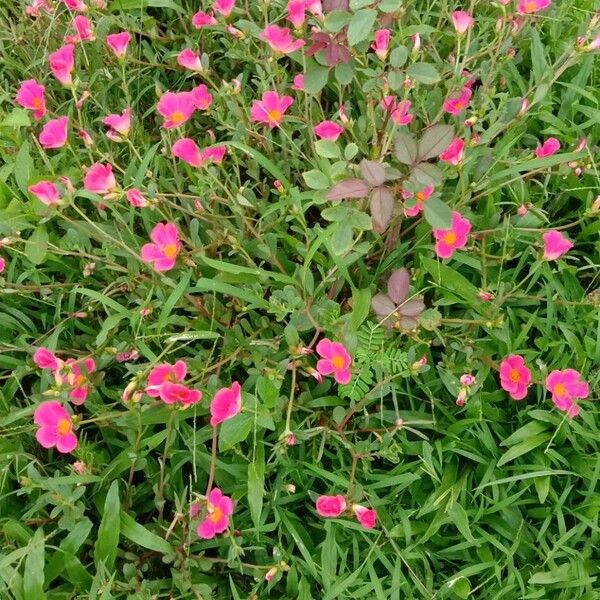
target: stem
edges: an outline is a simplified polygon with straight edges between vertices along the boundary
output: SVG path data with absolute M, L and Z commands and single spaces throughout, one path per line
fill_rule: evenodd
M 160 477 L 158 493 L 159 520 L 162 520 L 164 507 L 164 495 L 165 473 L 165 466 L 167 458 L 167 454 L 170 446 L 170 440 L 174 422 L 175 414 L 175 408 L 170 413 L 167 425 L 167 434 L 160 467 Z
M 206 497 L 211 490 L 214 479 L 215 468 L 216 466 L 217 444 L 217 429 L 216 425 L 213 429 L 212 439 L 211 458 L 210 468 L 209 473 L 209 477 L 206 492 Z
M 287 436 L 293 433 L 290 428 L 291 424 L 291 418 L 295 393 L 296 381 L 296 366 L 294 365 L 292 369 L 292 378 L 290 394 L 286 415 L 286 419 L 285 428 L 283 436 Z

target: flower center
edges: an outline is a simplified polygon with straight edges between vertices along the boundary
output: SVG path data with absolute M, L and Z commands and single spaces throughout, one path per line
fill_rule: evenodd
M 457 242 L 457 236 L 455 232 L 454 231 L 450 231 L 446 233 L 445 233 L 443 237 L 443 240 L 446 244 L 451 245 Z
M 218 506 L 214 506 L 213 505 L 211 514 L 209 514 L 208 518 L 212 521 L 216 523 L 217 522 L 222 518 L 222 510 Z
M 426 199 L 423 191 L 420 191 L 415 194 L 415 197 L 417 201 L 417 202 L 421 203 L 425 201 L 425 199 Z
M 339 355 L 335 355 L 331 361 L 332 364 L 335 369 L 340 369 L 344 368 L 344 364 L 345 362 L 343 356 Z
M 164 247 L 163 251 L 165 256 L 170 259 L 174 258 L 177 254 L 178 250 L 176 244 L 169 244 Z
M 563 396 L 567 395 L 567 391 L 565 385 L 561 383 L 558 383 L 554 388 L 554 393 L 559 396 Z
M 266 112 L 268 116 L 272 121 L 276 123 L 280 121 L 282 117 L 281 111 L 278 109 L 273 109 Z
M 41 109 L 42 107 L 42 102 L 41 98 L 37 97 L 35 98 L 34 98 L 32 102 L 32 106 L 36 109 Z
M 525 11 L 535 11 L 537 8 L 537 2 L 535 1 L 530 1 L 525 3 Z
M 74 385 L 78 387 L 82 386 L 86 381 L 86 380 L 85 376 L 80 374 L 75 379 Z
M 520 381 L 521 377 L 520 372 L 516 369 L 512 369 L 510 372 L 509 378 L 511 382 L 516 383 Z
M 68 419 L 64 418 L 60 420 L 59 421 L 57 425 L 57 433 L 62 436 L 70 432 L 71 428 L 71 421 Z
M 171 116 L 171 119 L 174 123 L 179 124 L 185 121 L 185 115 L 180 111 L 174 111 Z

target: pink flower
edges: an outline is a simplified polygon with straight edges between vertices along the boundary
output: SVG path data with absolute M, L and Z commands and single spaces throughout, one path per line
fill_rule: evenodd
M 556 230 L 552 230 L 543 234 L 544 246 L 544 259 L 549 261 L 557 259 L 574 247 L 574 244 L 562 235 L 562 233 Z
M 166 363 L 162 363 L 155 366 L 151 371 L 148 377 L 147 383 L 146 392 L 150 397 L 159 397 L 160 393 L 160 387 L 165 383 L 176 383 L 181 382 L 185 379 L 187 372 L 187 367 L 185 361 L 179 360 L 173 365 Z
M 204 163 L 204 159 L 195 141 L 190 138 L 182 138 L 175 142 L 172 147 L 172 151 L 174 156 L 182 160 L 195 167 L 201 167 Z
M 191 90 L 190 93 L 193 102 L 196 108 L 203 111 L 208 110 L 212 104 L 213 98 L 205 84 L 200 84 Z
M 294 77 L 293 82 L 292 89 L 298 91 L 303 91 L 304 89 L 304 75 L 302 74 L 298 74 Z
M 72 72 L 74 68 L 74 52 L 75 46 L 72 44 L 67 44 L 50 54 L 49 54 L 48 58 L 51 71 L 57 80 L 65 86 L 72 86 Z
M 589 394 L 589 386 L 582 378 L 580 372 L 569 368 L 562 371 L 558 370 L 553 370 L 546 379 L 546 388 L 551 392 L 553 402 L 558 409 L 567 412 L 568 416 L 573 417 L 577 416 L 580 412 L 580 408 L 573 400 L 587 398 Z
M 65 42 L 75 44 L 86 41 L 91 41 L 95 40 L 95 35 L 94 35 L 92 22 L 86 17 L 82 15 L 77 15 L 73 21 L 73 25 L 76 31 L 75 35 L 65 37 Z
M 217 20 L 211 15 L 201 10 L 193 15 L 192 19 L 192 23 L 195 28 L 198 29 L 208 26 L 213 26 L 217 24 Z
M 39 141 L 43 148 L 48 149 L 55 149 L 63 147 L 67 141 L 69 118 L 66 116 L 48 121 L 44 126 L 39 136 Z
M 177 58 L 177 61 L 179 65 L 187 69 L 197 72 L 202 72 L 203 70 L 199 55 L 192 50 L 187 48 L 180 52 Z
M 340 516 L 346 508 L 346 502 L 344 497 L 340 495 L 331 496 L 325 495 L 318 496 L 316 503 L 316 510 L 320 516 L 328 518 L 334 518 Z
M 157 106 L 158 113 L 165 118 L 163 125 L 166 128 L 173 128 L 181 125 L 191 118 L 196 107 L 192 95 L 188 92 L 167 92 L 160 97 Z
M 595 38 L 588 44 L 587 49 L 587 50 L 592 51 L 600 49 L 600 34 L 597 34 Z
M 435 250 L 439 258 L 446 259 L 452 257 L 455 250 L 462 248 L 466 245 L 471 228 L 471 224 L 468 219 L 462 218 L 459 212 L 453 210 L 452 215 L 452 228 L 447 230 L 439 229 L 433 231 L 436 241 Z
M 171 270 L 175 265 L 177 256 L 181 250 L 182 246 L 179 240 L 179 233 L 175 224 L 170 222 L 157 224 L 153 229 L 150 235 L 152 242 L 144 245 L 141 250 L 141 256 L 143 261 L 149 263 L 153 263 L 155 270 L 161 272 Z
M 321 122 L 313 128 L 315 135 L 321 139 L 335 142 L 343 132 L 344 128 L 338 124 L 332 121 L 327 120 Z
M 561 145 L 559 141 L 555 137 L 550 137 L 540 146 L 536 147 L 535 154 L 537 158 L 541 158 L 548 157 L 553 155 L 560 150 Z
M 201 152 L 202 158 L 206 161 L 211 161 L 217 164 L 221 164 L 224 158 L 227 153 L 227 146 L 224 145 L 220 146 L 216 146 L 208 148 Z
M 38 84 L 33 78 L 22 82 L 16 96 L 16 102 L 24 108 L 34 111 L 33 115 L 35 120 L 39 120 L 43 118 L 46 113 L 45 86 Z
M 434 186 L 428 185 L 421 191 L 417 192 L 414 196 L 415 201 L 414 205 L 410 206 L 405 205 L 404 210 L 405 215 L 410 217 L 417 216 L 423 210 L 424 202 L 432 195 L 434 191 Z M 412 194 L 411 196 L 408 198 L 412 198 Z
M 460 93 L 456 96 L 450 96 L 444 101 L 443 108 L 446 112 L 454 116 L 458 116 L 462 111 L 468 107 L 473 93 L 469 87 L 463 87 Z
M 225 17 L 230 15 L 235 5 L 235 0 L 216 0 L 213 4 L 213 10 Z
M 202 393 L 198 390 L 193 389 L 179 383 L 164 382 L 160 387 L 159 392 L 160 399 L 165 403 L 169 405 L 179 403 L 185 405 L 192 405 L 198 403 L 202 397 Z
M 47 401 L 40 404 L 36 409 L 34 413 L 34 423 L 40 427 L 36 432 L 36 440 L 45 448 L 56 447 L 60 453 L 68 453 L 73 451 L 77 446 L 77 439 L 73 431 L 71 416 L 61 403 L 56 401 Z
M 290 0 L 287 5 L 287 19 L 292 23 L 295 28 L 300 28 L 304 24 L 305 18 L 305 0 Z
M 130 130 L 132 109 L 127 107 L 122 114 L 111 114 L 103 119 L 102 123 L 110 128 L 107 136 L 114 138 L 120 139 L 120 136 L 127 136 Z
M 63 0 L 64 3 L 67 7 L 68 8 L 73 11 L 84 12 L 87 10 L 87 7 L 83 0 Z
M 378 57 L 382 60 L 386 59 L 389 50 L 390 34 L 390 30 L 386 29 L 378 29 L 375 34 L 375 42 L 370 46 L 375 52 Z
M 3 273 L 6 267 L 6 262 L 4 258 L 0 257 L 0 273 Z
M 518 12 L 524 14 L 532 14 L 540 11 L 550 6 L 552 0 L 519 0 L 517 8 Z
M 377 520 L 377 511 L 374 509 L 370 509 L 361 505 L 353 505 L 352 508 L 355 515 L 360 524 L 366 529 L 372 529 L 375 527 Z
M 197 533 L 200 538 L 205 539 L 212 539 L 217 534 L 223 533 L 229 525 L 230 517 L 233 513 L 234 509 L 234 504 L 230 497 L 223 495 L 220 489 L 214 488 L 209 493 L 207 497 L 207 515 L 197 528 Z
M 114 53 L 117 58 L 122 58 L 126 55 L 127 49 L 131 39 L 130 33 L 124 30 L 123 32 L 112 34 L 106 36 L 106 43 Z
M 261 122 L 267 124 L 271 129 L 280 126 L 283 120 L 283 116 L 286 111 L 293 103 L 293 98 L 286 96 L 280 97 L 277 91 L 266 91 L 263 95 L 261 100 L 254 100 L 251 109 L 251 119 L 255 122 Z
M 35 18 L 40 16 L 40 11 L 44 10 L 50 13 L 54 11 L 53 7 L 45 0 L 33 0 L 33 2 L 25 8 L 25 11 L 28 16 Z
M 439 159 L 450 164 L 456 166 L 462 161 L 464 153 L 465 141 L 459 138 L 455 138 L 451 143 L 446 150 L 439 155 Z
M 289 28 L 281 27 L 274 25 L 268 25 L 260 35 L 261 39 L 267 42 L 274 51 L 284 54 L 288 54 L 297 50 L 305 44 L 305 40 L 295 40 L 292 36 Z
M 127 199 L 131 205 L 137 208 L 142 208 L 148 206 L 149 204 L 148 200 L 143 196 L 140 190 L 136 188 L 131 188 L 133 189 L 128 190 L 126 194 Z
M 386 111 L 390 113 L 390 117 L 395 124 L 400 125 L 407 125 L 413 120 L 413 116 L 409 112 L 412 105 L 412 101 L 406 100 L 398 102 L 394 96 L 390 95 L 386 95 L 380 102 L 380 106 Z
M 117 184 L 114 176 L 112 172 L 112 166 L 109 164 L 96 163 L 87 170 L 84 179 L 84 190 L 101 195 L 106 195 L 115 192 L 117 189 Z
M 29 192 L 37 197 L 41 202 L 47 206 L 55 205 L 60 203 L 60 195 L 58 187 L 53 183 L 49 181 L 41 181 L 28 187 Z
M 344 345 L 337 342 L 333 342 L 327 338 L 320 340 L 316 347 L 317 352 L 321 358 L 317 363 L 317 371 L 322 375 L 327 376 L 333 374 L 336 382 L 340 384 L 348 384 L 351 378 L 350 366 L 352 361 Z
M 81 405 L 86 401 L 90 387 L 88 384 L 87 374 L 91 373 L 96 370 L 95 361 L 91 358 L 81 361 L 77 361 L 71 358 L 66 360 L 60 372 L 55 372 L 55 378 L 59 384 L 66 383 L 73 388 L 70 392 L 69 395 L 75 405 Z M 86 374 L 81 371 L 80 362 L 85 366 Z
M 452 14 L 452 19 L 454 27 L 456 31 L 459 35 L 463 34 L 474 25 L 475 20 L 469 12 L 465 11 L 454 11 Z
M 35 352 L 33 357 L 34 363 L 40 368 L 45 369 L 49 369 L 54 372 L 62 366 L 62 361 L 56 357 L 57 356 L 45 347 L 40 347 Z
M 323 9 L 321 0 L 305 0 L 306 7 L 313 15 L 317 16 L 321 16 L 323 13 Z
M 210 424 L 214 427 L 223 422 L 236 416 L 241 411 L 241 385 L 237 382 L 233 382 L 230 388 L 222 388 L 217 392 L 211 402 L 210 407 L 211 419 Z
M 85 129 L 84 131 L 83 129 L 78 131 L 78 135 L 86 146 L 90 147 L 94 145 L 94 141 L 90 134 Z
M 527 394 L 527 389 L 531 381 L 531 371 L 526 365 L 523 357 L 519 355 L 509 355 L 500 363 L 500 377 L 501 387 L 515 400 L 522 400 Z

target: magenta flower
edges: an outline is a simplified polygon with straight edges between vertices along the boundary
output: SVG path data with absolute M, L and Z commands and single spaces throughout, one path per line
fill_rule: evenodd
M 159 397 L 160 393 L 160 387 L 165 383 L 176 383 L 181 382 L 185 379 L 187 372 L 187 367 L 185 361 L 179 360 L 173 365 L 166 363 L 162 363 L 155 366 L 151 371 L 148 377 L 147 383 L 146 392 L 150 397 Z
M 580 413 L 580 406 L 574 400 L 587 398 L 589 395 L 589 386 L 582 378 L 580 372 L 569 368 L 562 371 L 558 370 L 553 370 L 546 379 L 546 386 L 552 395 L 552 400 L 558 409 L 567 412 L 567 416 L 574 417 Z
M 304 75 L 302 74 L 296 74 L 298 75 L 294 76 L 293 82 L 292 89 L 298 91 L 303 91 L 304 89 Z
M 199 29 L 208 26 L 213 26 L 217 24 L 217 21 L 214 16 L 200 10 L 192 16 L 192 25 L 197 29 Z
M 543 158 L 548 157 L 553 155 L 560 150 L 561 145 L 559 141 L 555 137 L 550 137 L 540 146 L 536 147 L 535 154 L 537 158 Z
M 182 138 L 175 142 L 172 147 L 172 152 L 174 156 L 186 162 L 192 166 L 199 168 L 204 165 L 204 158 L 195 141 L 190 138 Z
M 371 46 L 375 53 L 381 60 L 385 60 L 387 57 L 389 49 L 390 35 L 390 30 L 386 29 L 378 29 L 375 34 L 375 42 Z
M 90 388 L 88 381 L 87 375 L 95 371 L 96 367 L 95 362 L 91 357 L 80 361 L 70 358 L 65 361 L 60 370 L 54 372 L 55 380 L 60 384 L 66 384 L 72 387 L 69 395 L 75 405 L 81 405 L 86 401 Z M 81 371 L 80 362 L 85 366 L 86 374 Z
M 24 108 L 34 111 L 33 115 L 35 120 L 39 120 L 43 118 L 46 113 L 45 86 L 38 84 L 33 78 L 22 82 L 16 96 L 16 102 Z
M 191 96 L 193 102 L 196 108 L 203 111 L 208 110 L 212 104 L 213 98 L 205 84 L 200 84 L 194 88 L 189 92 Z
M 213 4 L 213 10 L 225 17 L 230 15 L 235 5 L 235 0 L 216 0 Z
M 212 539 L 217 534 L 223 533 L 229 526 L 230 517 L 234 511 L 234 504 L 230 497 L 223 495 L 220 489 L 214 487 L 209 493 L 207 497 L 206 516 L 196 529 L 197 533 L 200 538 L 205 539 Z
M 152 242 L 144 245 L 141 250 L 141 257 L 144 262 L 153 263 L 154 269 L 160 272 L 171 270 L 175 265 L 177 256 L 181 250 L 182 246 L 179 240 L 179 233 L 175 224 L 170 222 L 157 224 L 153 229 L 150 235 Z
M 241 394 L 241 385 L 237 382 L 233 382 L 230 388 L 221 388 L 215 395 L 211 402 L 210 407 L 211 418 L 210 423 L 214 428 L 221 423 L 234 417 L 240 412 L 242 399 Z
M 469 12 L 460 10 L 461 11 L 454 11 L 452 14 L 452 19 L 455 30 L 460 35 L 464 34 L 468 30 L 474 25 L 475 21 L 471 14 Z
M 106 43 L 113 52 L 117 58 L 122 59 L 126 55 L 127 49 L 131 39 L 131 35 L 128 31 L 123 31 L 123 32 L 112 34 L 106 36 Z
M 25 7 L 25 11 L 27 15 L 33 18 L 39 17 L 42 10 L 44 10 L 49 13 L 51 13 L 54 11 L 53 7 L 49 4 L 47 0 L 33 0 L 32 3 Z
M 320 495 L 316 502 L 316 509 L 319 515 L 326 518 L 333 518 L 338 517 L 343 513 L 346 508 L 346 502 L 343 496 L 339 495 Z
M 463 139 L 459 138 L 455 138 L 450 144 L 446 150 L 439 155 L 440 160 L 449 164 L 456 166 L 462 161 L 464 155 L 464 151 L 465 143 Z
M 335 142 L 343 132 L 344 128 L 338 124 L 330 120 L 326 120 L 319 123 L 313 129 L 314 133 L 318 138 L 326 140 Z
M 370 509 L 361 505 L 353 505 L 352 508 L 355 515 L 360 524 L 366 529 L 372 529 L 376 526 L 377 520 L 377 511 L 374 509 Z
M 167 92 L 162 95 L 157 104 L 157 110 L 165 119 L 163 126 L 166 128 L 173 128 L 181 125 L 191 118 L 195 110 L 195 103 L 192 95 L 188 92 Z
M 63 147 L 66 143 L 68 135 L 68 130 L 69 118 L 66 116 L 48 121 L 44 126 L 39 136 L 39 141 L 43 148 L 48 149 L 55 149 Z
M 73 23 L 76 33 L 75 35 L 65 37 L 65 42 L 75 44 L 87 41 L 94 41 L 95 39 L 92 22 L 86 17 L 82 15 L 79 15 L 74 18 Z
M 50 54 L 49 54 L 48 58 L 51 71 L 57 80 L 65 86 L 72 86 L 72 72 L 74 68 L 74 52 L 75 46 L 72 44 L 67 44 Z
M 259 122 L 267 124 L 270 128 L 279 127 L 283 120 L 283 116 L 286 111 L 293 103 L 293 99 L 289 96 L 284 96 L 280 97 L 277 91 L 266 91 L 263 95 L 261 100 L 254 100 L 251 109 L 251 120 L 255 122 Z
M 345 384 L 349 383 L 351 376 L 350 367 L 352 362 L 351 358 L 344 345 L 338 342 L 333 342 L 327 338 L 320 340 L 316 347 L 316 351 L 321 358 L 317 363 L 317 371 L 322 375 L 327 376 L 333 374 L 336 382 L 340 384 Z
M 274 25 L 268 25 L 259 36 L 263 40 L 268 43 L 272 50 L 284 54 L 288 54 L 293 52 L 304 46 L 305 42 L 304 40 L 298 40 L 294 39 L 289 28 L 281 27 Z
M 407 125 L 413 120 L 413 116 L 409 112 L 412 105 L 412 101 L 406 100 L 398 102 L 394 96 L 390 95 L 387 95 L 381 100 L 380 105 L 385 111 L 390 113 L 390 117 L 395 124 L 400 125 Z
M 443 106 L 444 111 L 454 116 L 458 116 L 462 111 L 468 107 L 473 93 L 469 87 L 463 87 L 460 93 L 456 96 L 450 96 L 444 101 Z
M 117 190 L 117 184 L 114 176 L 112 172 L 112 166 L 109 164 L 96 163 L 87 170 L 84 179 L 84 189 L 90 192 L 105 195 L 113 193 Z
M 72 11 L 84 12 L 87 10 L 87 6 L 83 0 L 63 0 L 64 4 Z
M 0 273 L 3 273 L 6 267 L 6 262 L 4 258 L 0 257 Z
M 500 377 L 501 387 L 515 400 L 522 400 L 527 394 L 527 389 L 531 381 L 531 371 L 526 365 L 523 357 L 519 355 L 509 355 L 500 363 Z
M 203 70 L 199 55 L 191 49 L 187 48 L 180 52 L 177 58 L 177 61 L 179 65 L 187 69 L 197 72 L 202 72 Z
M 35 351 L 33 358 L 35 364 L 40 368 L 45 369 L 49 369 L 54 372 L 55 371 L 62 367 L 62 361 L 56 357 L 56 355 L 45 347 L 40 347 Z
M 206 161 L 211 161 L 217 164 L 221 164 L 228 150 L 226 145 L 216 146 L 208 148 L 202 151 L 202 158 Z
M 106 135 L 112 139 L 120 140 L 122 136 L 127 136 L 130 130 L 132 109 L 127 107 L 121 114 L 111 114 L 103 119 L 102 123 L 110 128 Z
M 198 403 L 202 397 L 202 393 L 198 390 L 190 388 L 180 383 L 165 382 L 160 386 L 159 395 L 161 399 L 164 403 L 169 405 L 178 403 L 184 405 L 192 405 Z
M 58 401 L 47 401 L 40 404 L 36 409 L 34 413 L 34 422 L 39 428 L 36 432 L 36 440 L 45 448 L 56 447 L 60 453 L 68 453 L 73 451 L 77 446 L 78 441 L 73 431 L 72 420 L 70 415 L 66 409 Z
M 300 28 L 304 24 L 305 18 L 305 0 L 290 0 L 287 5 L 287 19 L 292 23 L 295 28 Z
M 517 12 L 524 14 L 532 14 L 540 11 L 550 6 L 552 1 L 553 0 L 519 0 L 517 7 Z
M 455 250 L 462 248 L 466 245 L 470 231 L 472 226 L 468 219 L 462 217 L 458 211 L 452 211 L 452 228 L 447 230 L 443 229 L 439 229 L 432 231 L 436 240 L 435 248 L 437 256 L 443 259 L 451 258 Z
M 58 187 L 53 182 L 43 180 L 28 187 L 28 191 L 39 199 L 44 204 L 47 206 L 55 205 L 60 203 L 60 195 Z
M 404 206 L 404 211 L 405 215 L 411 217 L 416 216 L 422 212 L 425 201 L 430 198 L 434 191 L 434 186 L 428 185 L 422 190 L 418 192 L 413 195 L 409 193 L 406 199 L 412 199 L 414 196 L 414 205 Z M 403 195 L 404 198 L 404 192 Z
M 140 190 L 136 188 L 132 188 L 126 192 L 126 196 L 129 203 L 136 208 L 142 208 L 148 206 L 149 204 L 148 200 L 144 197 Z
M 544 253 L 543 255 L 544 259 L 549 261 L 556 260 L 574 247 L 574 245 L 571 241 L 564 237 L 562 233 L 556 230 L 552 230 L 543 234 L 544 246 Z

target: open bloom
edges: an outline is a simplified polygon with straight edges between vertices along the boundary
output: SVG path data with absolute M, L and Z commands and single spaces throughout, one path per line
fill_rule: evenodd
M 84 190 L 102 195 L 111 194 L 117 190 L 117 185 L 116 180 L 112 172 L 112 166 L 109 164 L 96 163 L 87 170 L 84 179 Z
M 274 25 L 268 25 L 260 35 L 260 38 L 268 43 L 271 48 L 275 51 L 284 54 L 288 54 L 297 50 L 305 44 L 305 40 L 298 40 L 294 39 L 289 28 L 281 27 Z
M 315 126 L 313 130 L 316 136 L 322 139 L 332 141 L 336 141 L 344 130 L 344 128 L 338 124 L 332 121 L 327 120 L 322 122 Z
M 87 10 L 87 6 L 83 0 L 63 0 L 64 4 L 72 11 L 84 12 Z
M 198 403 L 202 397 L 202 393 L 198 390 L 186 386 L 180 383 L 165 382 L 160 386 L 159 395 L 162 401 L 166 404 L 175 404 L 192 405 Z
M 267 124 L 271 129 L 280 126 L 283 120 L 283 116 L 286 111 L 293 103 L 293 98 L 289 96 L 281 96 L 275 91 L 266 91 L 263 95 L 261 100 L 254 100 L 251 109 L 251 119 L 255 122 L 261 122 Z
M 16 102 L 24 108 L 34 111 L 33 114 L 35 120 L 41 120 L 46 113 L 45 88 L 43 85 L 37 83 L 33 78 L 22 82 L 16 96 Z
M 163 126 L 166 128 L 173 128 L 181 125 L 191 118 L 196 108 L 192 95 L 188 92 L 167 92 L 162 95 L 157 104 L 157 110 L 165 119 Z
M 57 358 L 55 354 L 46 348 L 44 347 L 40 347 L 35 351 L 33 358 L 34 362 L 39 368 L 46 369 L 50 369 L 51 371 L 55 371 L 60 368 L 63 364 L 61 360 Z
M 155 366 L 151 371 L 148 377 L 147 383 L 146 392 L 150 397 L 158 397 L 160 394 L 160 388 L 163 383 L 176 383 L 181 382 L 185 379 L 187 372 L 187 367 L 185 361 L 179 360 L 173 365 L 166 363 L 161 363 Z
M 50 68 L 55 78 L 61 83 L 66 86 L 72 85 L 72 72 L 74 68 L 74 52 L 75 46 L 72 44 L 67 44 L 47 56 L 48 57 Z
M 380 102 L 380 106 L 386 111 L 390 113 L 390 117 L 395 124 L 400 125 L 407 125 L 413 120 L 413 116 L 409 113 L 412 103 L 410 100 L 405 100 L 398 102 L 394 96 L 390 95 L 386 95 Z
M 211 415 L 210 424 L 214 427 L 223 422 L 236 416 L 241 411 L 241 385 L 237 382 L 233 382 L 232 387 L 219 389 L 210 403 L 210 411 Z
M 199 29 L 208 26 L 213 26 L 217 24 L 217 20 L 212 15 L 200 10 L 192 16 L 192 25 L 197 29 Z
M 531 381 L 531 371 L 526 365 L 523 357 L 519 355 L 509 355 L 500 363 L 500 377 L 501 387 L 515 400 L 522 400 L 527 394 L 527 389 Z
M 350 368 L 351 364 L 351 358 L 344 345 L 338 342 L 333 342 L 327 338 L 320 340 L 316 347 L 317 352 L 321 358 L 317 363 L 317 370 L 320 374 L 325 376 L 333 374 L 336 382 L 340 384 L 345 384 L 349 383 L 351 376 Z
M 201 154 L 203 159 L 206 161 L 211 161 L 217 164 L 221 164 L 224 158 L 227 153 L 227 146 L 224 145 L 220 146 L 216 146 L 204 149 Z
M 111 114 L 104 118 L 102 123 L 110 128 L 107 134 L 108 138 L 120 140 L 120 136 L 127 136 L 130 130 L 132 109 L 127 107 L 121 114 Z
M 48 121 L 44 126 L 39 136 L 39 141 L 43 148 L 48 149 L 55 149 L 63 147 L 67 141 L 69 118 L 66 116 Z
M 389 51 L 390 33 L 390 29 L 378 29 L 375 34 L 375 40 L 371 47 L 375 52 L 375 53 L 381 60 L 385 60 Z
M 340 495 L 320 495 L 316 502 L 316 508 L 319 515 L 328 518 L 334 518 L 340 516 L 346 508 L 346 502 L 344 497 Z
M 300 28 L 304 24 L 305 18 L 305 0 L 290 0 L 287 5 L 287 19 L 292 23 L 295 28 Z
M 235 5 L 235 0 L 216 0 L 213 4 L 213 10 L 218 13 L 225 17 L 230 15 Z
M 172 147 L 172 151 L 174 156 L 182 160 L 195 167 L 201 167 L 204 163 L 204 159 L 195 141 L 190 138 L 182 138 L 175 142 Z
M 143 195 L 139 189 L 135 188 L 131 188 L 131 189 L 127 191 L 126 196 L 129 203 L 136 208 L 142 208 L 148 206 L 149 202 Z
M 444 101 L 443 106 L 444 111 L 454 116 L 458 116 L 462 111 L 468 107 L 473 93 L 469 87 L 463 87 L 461 91 L 458 95 L 449 97 Z
M 564 237 L 562 233 L 556 230 L 552 230 L 543 234 L 544 246 L 544 253 L 543 255 L 545 260 L 556 260 L 575 246 L 571 241 Z
M 56 401 L 48 401 L 40 404 L 36 409 L 34 413 L 34 423 L 39 427 L 36 433 L 36 440 L 45 448 L 56 447 L 60 453 L 68 453 L 73 451 L 76 447 L 78 442 L 73 430 L 71 416 L 61 403 Z
M 414 197 L 414 205 L 404 206 L 404 211 L 405 215 L 411 217 L 416 216 L 422 212 L 425 201 L 432 195 L 434 191 L 434 186 L 428 185 L 422 190 L 417 192 L 413 195 L 409 193 L 406 199 L 410 200 Z
M 92 22 L 86 17 L 82 15 L 79 15 L 74 18 L 73 23 L 76 32 L 75 35 L 70 35 L 65 37 L 65 42 L 75 44 L 87 41 L 91 41 L 95 40 Z
M 109 47 L 114 53 L 117 58 L 123 58 L 126 54 L 129 43 L 131 39 L 131 35 L 128 31 L 123 31 L 123 32 L 112 34 L 106 36 L 106 42 Z
M 361 505 L 353 505 L 352 508 L 355 515 L 360 524 L 366 529 L 372 529 L 375 527 L 377 520 L 377 511 L 374 509 L 370 509 Z
M 573 417 L 577 416 L 581 410 L 574 400 L 587 398 L 589 394 L 589 386 L 582 378 L 580 372 L 569 368 L 564 370 L 553 370 L 546 379 L 546 388 L 551 392 L 553 402 L 558 409 L 567 412 L 568 416 Z
M 153 263 L 154 269 L 160 272 L 171 270 L 175 265 L 177 256 L 181 250 L 182 246 L 179 240 L 179 233 L 175 224 L 170 222 L 157 224 L 153 229 L 150 235 L 152 242 L 144 245 L 141 250 L 141 256 L 143 261 L 149 263 Z
M 48 206 L 59 204 L 60 200 L 60 195 L 58 187 L 52 182 L 43 180 L 28 187 L 28 191 L 35 196 L 44 204 Z
M 203 69 L 199 55 L 191 49 L 187 48 L 180 52 L 177 58 L 177 61 L 179 65 L 187 69 L 197 72 L 202 72 Z
M 463 34 L 474 25 L 474 19 L 470 13 L 466 11 L 454 11 L 452 14 L 452 19 L 454 27 L 457 33 L 461 35 Z
M 196 109 L 204 111 L 209 109 L 213 101 L 213 98 L 205 84 L 201 84 L 193 88 L 193 89 L 189 92 Z
M 439 155 L 440 160 L 441 160 L 455 166 L 457 166 L 463 159 L 465 143 L 463 139 L 459 138 L 455 138 L 450 144 L 446 150 Z
M 304 89 L 304 75 L 302 74 L 298 74 L 294 76 L 292 87 L 293 90 L 298 91 L 303 91 Z
M 212 539 L 217 534 L 223 533 L 229 525 L 230 517 L 233 513 L 234 509 L 234 504 L 230 497 L 223 495 L 220 489 L 214 488 L 209 493 L 207 497 L 206 516 L 197 528 L 197 533 L 200 538 L 205 539 Z
M 472 226 L 468 219 L 462 217 L 458 211 L 452 211 L 452 225 L 451 229 L 437 229 L 433 231 L 436 242 L 435 247 L 436 253 L 440 258 L 445 259 L 452 257 L 455 250 L 462 248 L 466 245 L 470 231 Z
M 519 0 L 517 8 L 518 12 L 524 14 L 532 14 L 540 11 L 550 6 L 552 1 L 553 0 Z
M 4 258 L 0 257 L 0 273 L 3 273 L 6 267 L 6 262 Z
M 561 145 L 559 141 L 555 137 L 550 137 L 541 145 L 536 148 L 535 152 L 536 158 L 541 158 L 548 157 L 553 155 L 560 150 Z
M 90 388 L 89 381 L 87 375 L 95 371 L 97 366 L 92 358 L 88 358 L 80 361 L 70 358 L 65 361 L 60 369 L 54 372 L 55 380 L 61 385 L 66 384 L 72 387 L 69 395 L 75 405 L 81 405 L 86 401 Z M 81 368 L 82 363 L 85 369 L 85 374 Z

